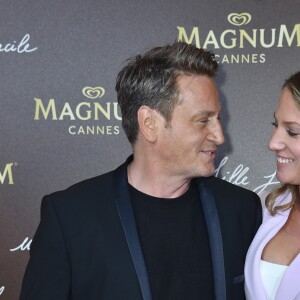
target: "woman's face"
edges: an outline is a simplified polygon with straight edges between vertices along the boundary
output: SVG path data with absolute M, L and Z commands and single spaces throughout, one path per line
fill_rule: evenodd
M 279 181 L 283 183 L 296 185 L 300 185 L 300 106 L 295 101 L 292 94 L 288 88 L 284 88 L 281 93 L 278 105 L 274 115 L 275 120 L 273 124 L 274 128 L 272 134 L 269 144 L 269 149 L 276 154 L 277 162 L 277 171 L 276 175 Z

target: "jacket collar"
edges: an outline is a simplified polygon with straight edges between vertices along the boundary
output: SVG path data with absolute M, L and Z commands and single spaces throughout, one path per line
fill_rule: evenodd
M 215 300 L 222 300 L 226 299 L 226 288 L 225 271 L 224 262 L 223 245 L 221 231 L 220 227 L 218 214 L 214 198 L 212 193 L 209 187 L 205 182 L 210 178 L 200 178 L 195 182 L 197 182 L 198 190 L 204 214 L 204 216 L 208 232 L 213 270 L 214 280 Z
M 137 276 L 141 290 L 142 294 L 144 300 L 152 300 L 149 279 L 143 255 L 141 246 L 138 235 L 137 228 L 133 211 L 129 195 L 128 184 L 127 172 L 127 168 L 128 164 L 133 160 L 131 155 L 124 164 L 116 170 L 115 178 L 116 196 L 116 203 L 119 215 L 127 242 Z
M 299 300 L 300 298 L 299 276 L 300 262 L 300 255 L 299 253 L 296 257 L 285 272 L 281 282 L 278 288 L 275 299 L 290 299 Z
M 267 299 L 267 298 L 263 284 L 260 278 L 260 263 L 262 252 L 266 245 L 278 232 L 284 225 L 288 218 L 291 209 L 281 211 L 274 216 L 273 217 L 264 206 L 264 219 L 248 251 L 245 265 L 246 287 L 246 293 L 249 299 Z M 300 253 L 298 255 L 285 272 L 276 294 L 275 299 L 300 299 L 300 289 L 298 276 L 300 267 Z M 275 203 L 281 205 L 287 203 L 291 200 L 291 193 L 288 191 L 278 196 Z

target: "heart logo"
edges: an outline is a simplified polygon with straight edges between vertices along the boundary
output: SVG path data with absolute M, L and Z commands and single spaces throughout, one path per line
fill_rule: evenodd
M 235 13 L 230 13 L 227 18 L 230 24 L 237 26 L 240 26 L 248 24 L 251 20 L 252 17 L 251 16 L 249 13 L 243 13 L 239 14 Z
M 99 98 L 103 97 L 105 93 L 105 89 L 101 87 L 84 87 L 82 90 L 83 95 L 88 98 L 93 99 Z

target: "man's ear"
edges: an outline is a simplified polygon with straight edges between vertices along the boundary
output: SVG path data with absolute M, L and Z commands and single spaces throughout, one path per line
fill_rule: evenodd
M 158 132 L 159 121 L 157 117 L 158 117 L 158 113 L 153 109 L 147 106 L 141 106 L 138 110 L 137 114 L 139 127 L 141 133 L 145 139 L 149 142 L 153 143 L 156 141 Z

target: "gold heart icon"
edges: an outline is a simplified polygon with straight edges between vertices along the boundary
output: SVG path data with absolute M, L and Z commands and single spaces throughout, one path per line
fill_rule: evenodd
M 103 97 L 105 93 L 105 89 L 101 87 L 97 86 L 99 87 L 84 87 L 82 90 L 83 95 L 88 98 L 93 99 L 99 98 Z
M 234 13 L 230 13 L 227 18 L 230 24 L 237 26 L 240 26 L 248 24 L 251 20 L 252 17 L 251 16 L 249 13 L 240 13 L 242 14 Z

